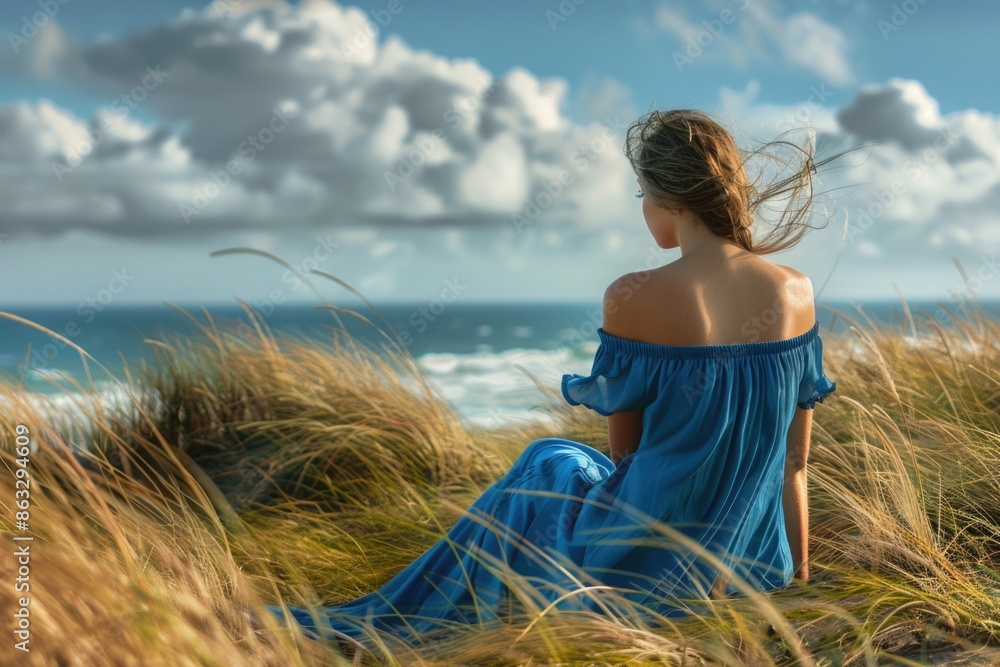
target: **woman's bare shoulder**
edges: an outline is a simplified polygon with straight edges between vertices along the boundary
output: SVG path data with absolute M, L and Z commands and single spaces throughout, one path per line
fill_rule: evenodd
M 671 319 L 686 319 L 682 315 L 685 304 L 691 304 L 689 292 L 690 283 L 684 280 L 683 274 L 675 264 L 668 264 L 651 269 L 627 273 L 614 280 L 605 291 L 603 301 L 603 328 L 611 334 L 642 340 L 651 329 L 663 329 L 655 323 L 665 317 Z
M 717 337 L 726 341 L 739 339 L 742 324 L 765 311 L 772 310 L 786 315 L 776 318 L 782 322 L 768 333 L 773 337 L 788 337 L 811 329 L 816 317 L 812 284 L 809 277 L 794 268 L 759 259 L 729 276 L 732 287 L 725 288 L 706 298 L 705 275 L 675 262 L 647 271 L 630 272 L 614 280 L 604 293 L 604 330 L 623 337 L 669 344 L 704 344 Z M 732 328 L 728 336 L 719 332 Z
M 815 297 L 811 279 L 806 275 L 792 267 L 771 263 L 771 265 L 780 271 L 784 278 L 779 291 L 780 297 L 788 311 L 794 314 L 792 328 L 796 331 L 803 331 L 811 329 L 816 320 Z
M 766 262 L 771 266 L 780 271 L 784 275 L 792 279 L 809 283 L 811 285 L 810 279 L 804 274 L 792 267 L 771 262 L 765 260 L 761 260 Z
M 788 296 L 794 300 L 798 301 L 801 305 L 806 304 L 811 305 L 814 299 L 814 294 L 813 287 L 810 277 L 791 267 L 773 263 L 770 264 L 780 270 L 786 278 L 783 286 L 787 291 Z
M 613 281 L 606 289 L 604 295 L 604 302 L 605 308 L 611 307 L 616 310 L 626 306 L 640 303 L 645 298 L 664 296 L 681 283 L 676 271 L 670 263 L 653 269 L 626 273 Z

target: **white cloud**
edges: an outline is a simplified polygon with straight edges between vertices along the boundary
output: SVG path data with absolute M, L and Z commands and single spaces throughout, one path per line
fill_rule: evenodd
M 608 78 L 597 79 L 589 75 L 587 79 L 578 90 L 575 99 L 577 112 L 576 117 L 579 122 L 600 121 L 616 115 L 631 118 L 637 115 L 631 103 L 629 88 L 614 79 Z
M 654 22 L 657 28 L 673 35 L 681 40 L 686 40 L 690 37 L 698 32 L 701 28 L 688 20 L 683 13 L 666 5 L 661 5 L 656 8 L 654 18 Z
M 858 204 L 865 211 L 886 223 L 886 232 L 899 240 L 908 233 L 907 246 L 919 245 L 920 234 L 940 240 L 948 239 L 953 247 L 977 248 L 980 238 L 1000 222 L 1000 169 L 1000 119 L 972 110 L 941 116 L 937 103 L 918 81 L 893 79 L 882 86 L 866 86 L 837 115 L 844 132 L 872 145 L 870 158 L 854 167 L 851 176 L 863 183 Z M 945 228 L 934 235 L 935 228 Z
M 457 200 L 470 209 L 501 215 L 510 211 L 513 202 L 515 208 L 519 208 L 516 203 L 521 202 L 528 193 L 528 179 L 525 150 L 519 140 L 511 132 L 504 132 L 489 140 L 483 147 L 475 159 L 461 170 L 459 177 L 459 192 Z
M 931 144 L 942 122 L 938 104 L 918 81 L 895 78 L 883 85 L 873 84 L 863 86 L 852 102 L 840 110 L 837 115 L 840 125 L 846 130 L 865 140 L 893 140 L 909 150 Z
M 854 74 L 847 57 L 852 43 L 842 31 L 811 12 L 801 12 L 781 17 L 778 5 L 770 0 L 746 0 L 738 2 L 702 6 L 701 14 L 693 18 L 667 5 L 657 6 L 654 16 L 654 24 L 660 30 L 674 36 L 678 42 L 678 50 L 674 52 L 674 62 L 681 68 L 702 57 L 726 60 L 742 68 L 756 62 L 767 62 L 775 50 L 787 65 L 817 74 L 826 82 L 835 85 L 845 85 L 854 81 Z
M 82 45 L 60 37 L 59 48 L 47 48 L 46 64 L 63 81 L 109 100 L 88 121 L 45 102 L 0 106 L 0 172 L 15 171 L 20 175 L 0 187 L 6 205 L 0 215 L 0 231 L 59 233 L 77 226 L 125 235 L 180 236 L 234 228 L 303 227 L 331 222 L 339 226 L 400 225 L 512 226 L 511 215 L 524 212 L 525 198 L 543 190 L 545 180 L 572 166 L 573 153 L 606 133 L 601 124 L 574 125 L 563 113 L 568 87 L 562 78 L 539 78 L 519 66 L 497 77 L 470 59 L 449 59 L 411 48 L 395 35 L 381 41 L 361 9 L 318 0 L 294 6 L 234 12 L 186 12 L 178 19 L 146 30 Z M 533 225 L 608 224 L 607 211 L 630 205 L 626 186 L 633 174 L 617 146 L 595 155 Z M 125 118 L 113 124 L 60 182 L 51 164 L 65 161 L 94 125 L 124 111 Z M 628 96 L 621 86 L 606 81 L 607 98 L 593 101 L 599 106 Z M 162 72 L 162 84 L 143 87 L 146 67 Z M 56 211 L 76 206 L 79 216 L 56 215 Z M 161 119 L 155 123 L 135 121 L 137 114 Z
M 846 55 L 849 48 L 849 41 L 842 31 L 824 21 L 814 14 L 804 12 L 782 19 L 769 15 L 764 10 L 758 14 L 762 26 L 767 30 L 769 37 L 779 46 L 787 64 L 816 73 L 829 83 L 836 85 L 845 85 L 851 83 L 854 77 Z
M 859 276 L 873 276 L 866 267 L 881 267 L 886 276 L 909 275 L 927 294 L 926 282 L 951 270 L 950 256 L 960 257 L 965 264 L 974 264 L 1000 250 L 1000 117 L 972 109 L 943 115 L 934 97 L 918 81 L 895 79 L 863 87 L 850 100 L 837 100 L 833 94 L 817 89 L 798 105 L 775 105 L 758 102 L 760 88 L 754 80 L 743 90 L 720 89 L 720 119 L 735 119 L 731 126 L 745 147 L 754 147 L 793 126 L 804 127 L 807 120 L 818 132 L 820 156 L 863 143 L 868 147 L 824 168 L 815 187 L 829 195 L 818 198 L 817 206 L 826 205 L 838 227 L 846 212 L 850 225 L 844 259 L 837 266 L 838 276 L 857 290 L 866 289 Z M 824 232 L 830 262 L 840 234 Z M 946 281 L 937 286 L 939 295 L 950 285 Z M 821 96 L 827 98 L 825 105 L 816 103 Z
M 98 276 L 108 257 L 128 255 L 153 266 L 153 252 L 131 244 L 155 235 L 177 239 L 189 262 L 205 245 L 183 242 L 208 232 L 233 235 L 276 249 L 319 228 L 335 230 L 345 245 L 336 268 L 376 297 L 432 293 L 440 277 L 460 266 L 465 277 L 504 275 L 511 283 L 476 283 L 478 294 L 599 295 L 611 278 L 647 266 L 644 250 L 650 243 L 634 192 L 634 178 L 620 151 L 624 128 L 604 125 L 607 116 L 632 120 L 627 88 L 612 80 L 593 80 L 575 94 L 576 123 L 565 117 L 568 88 L 562 79 L 540 79 L 521 68 L 496 76 L 471 59 L 448 59 L 411 48 L 397 38 L 357 40 L 367 21 L 363 11 L 320 0 L 269 12 L 187 13 L 178 20 L 143 32 L 82 45 L 55 31 L 22 66 L 30 75 L 63 77 L 108 100 L 88 117 L 80 117 L 46 100 L 0 105 L 0 233 L 17 232 L 8 239 L 69 267 L 87 261 Z M 895 80 L 862 88 L 852 100 L 821 85 L 803 91 L 798 104 L 774 105 L 762 100 L 760 83 L 751 78 L 742 90 L 722 89 L 719 115 L 747 145 L 809 123 L 819 131 L 822 145 L 860 141 L 880 143 L 865 160 L 850 159 L 851 168 L 825 175 L 821 190 L 851 185 L 837 194 L 836 207 L 851 210 L 851 225 L 898 180 L 904 185 L 837 267 L 855 294 L 865 294 L 893 266 L 922 278 L 945 253 L 977 255 L 1000 248 L 1000 127 L 997 116 L 974 110 L 943 115 L 933 96 L 916 81 Z M 779 55 L 793 67 L 817 73 L 829 84 L 849 80 L 848 39 L 808 12 L 780 17 L 771 4 L 756 3 L 708 49 L 709 56 L 758 63 Z M 294 119 L 234 175 L 190 225 L 181 220 L 177 207 L 213 181 L 247 138 L 265 128 L 279 103 L 298 108 Z M 801 261 L 780 260 L 811 270 L 818 287 L 840 233 L 833 228 L 792 251 Z M 574 180 L 521 235 L 509 220 L 566 168 Z M 138 112 L 122 116 L 114 101 L 140 84 L 146 64 L 170 72 L 163 85 L 149 91 Z M 95 127 L 111 128 L 60 183 L 51 166 L 78 149 Z M 681 36 L 713 16 L 687 16 L 666 10 L 658 15 L 658 28 Z M 23 237 L 62 233 L 93 256 L 67 246 Z M 175 261 L 157 261 L 163 285 L 174 286 Z M 122 238 L 81 245 L 83 228 Z M 943 151 L 934 151 L 934 141 L 949 126 L 954 138 Z M 148 281 L 138 281 L 135 296 L 161 298 Z M 206 286 L 187 276 L 191 298 L 200 298 Z M 407 175 L 390 190 L 385 171 Z M 221 282 L 229 267 L 214 267 Z

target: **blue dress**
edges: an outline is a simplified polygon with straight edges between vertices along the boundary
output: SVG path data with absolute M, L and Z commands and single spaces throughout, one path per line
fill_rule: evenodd
M 667 617 L 693 613 L 712 587 L 718 570 L 697 554 L 699 547 L 718 557 L 756 590 L 765 591 L 790 584 L 794 570 L 782 509 L 786 436 L 796 408 L 811 409 L 836 388 L 823 372 L 822 343 L 818 321 L 808 332 L 789 339 L 720 345 L 674 346 L 633 341 L 598 330 L 599 342 L 590 375 L 567 374 L 562 377 L 562 395 L 570 405 L 583 405 L 603 415 L 643 409 L 641 442 L 617 464 L 591 446 L 554 436 L 531 442 L 503 477 L 486 489 L 444 537 L 378 589 L 352 601 L 320 608 L 320 629 L 306 609 L 289 608 L 309 636 L 361 638 L 367 624 L 416 644 L 430 630 L 500 619 L 504 610 L 523 609 L 523 593 L 513 594 L 501 578 L 507 569 L 525 578 L 517 591 L 528 590 L 533 606 L 572 610 L 609 610 L 598 588 L 583 595 L 582 586 L 615 586 L 624 598 Z M 655 520 L 677 533 L 649 530 Z M 741 595 L 730 580 L 725 594 Z M 267 606 L 281 619 L 281 607 Z

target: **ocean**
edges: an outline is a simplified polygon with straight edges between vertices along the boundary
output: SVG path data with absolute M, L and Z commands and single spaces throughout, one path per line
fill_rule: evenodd
M 548 387 L 558 388 L 562 373 L 588 373 L 598 343 L 596 331 L 601 321 L 601 303 L 474 304 L 461 302 L 437 303 L 375 305 L 401 337 L 421 368 L 466 423 L 495 427 L 521 420 L 545 420 L 545 414 L 537 409 L 543 398 L 531 376 Z M 90 307 L 13 307 L 0 309 L 32 321 L 62 335 L 84 349 L 123 382 L 123 359 L 134 372 L 140 360 L 153 361 L 151 346 L 142 339 L 161 339 L 163 331 L 175 331 L 187 336 L 202 336 L 191 319 L 168 305 L 125 306 L 113 304 L 101 310 Z M 46 395 L 64 402 L 69 409 L 75 397 L 70 381 L 88 385 L 80 354 L 62 341 L 22 323 L 0 317 L 0 378 L 36 395 Z M 816 308 L 822 330 L 841 331 L 849 325 L 840 314 L 909 332 L 900 301 L 831 302 L 819 301 Z M 311 305 L 278 304 L 258 315 L 276 335 L 285 334 L 326 341 L 337 324 L 330 312 Z M 246 330 L 250 320 L 238 303 L 206 306 L 215 323 Z M 94 383 L 110 406 L 121 400 L 113 380 L 91 362 L 90 368 Z M 946 307 L 958 313 L 955 302 L 911 301 L 907 304 L 914 313 L 922 309 L 947 324 Z M 371 327 L 353 317 L 342 316 L 346 328 L 354 335 L 369 341 L 380 337 Z M 381 321 L 363 303 L 336 304 L 355 311 L 377 323 Z M 1000 301 L 981 303 L 984 312 L 1000 318 Z M 183 306 L 189 315 L 205 323 L 200 306 Z

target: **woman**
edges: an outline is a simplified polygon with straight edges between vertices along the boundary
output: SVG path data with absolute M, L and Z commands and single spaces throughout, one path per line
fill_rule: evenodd
M 700 111 L 676 110 L 648 114 L 629 127 L 625 150 L 640 183 L 644 219 L 658 246 L 681 249 L 681 258 L 655 270 L 625 275 L 607 287 L 599 346 L 589 375 L 566 374 L 562 379 L 562 395 L 571 405 L 583 405 L 608 418 L 611 459 L 589 446 L 558 437 L 531 442 L 504 477 L 487 489 L 442 539 L 376 591 L 350 602 L 325 608 L 320 631 L 308 611 L 291 607 L 292 615 L 313 635 L 360 638 L 366 625 L 415 641 L 433 628 L 490 620 L 515 602 L 569 609 L 607 609 L 601 586 L 614 586 L 622 597 L 667 616 L 688 613 L 695 600 L 740 593 L 725 569 L 762 591 L 789 585 L 793 576 L 808 580 L 806 473 L 812 407 L 836 388 L 822 370 L 822 346 L 809 278 L 790 268 L 765 261 L 760 255 L 787 248 L 802 237 L 811 199 L 812 153 L 802 148 L 802 169 L 759 193 L 748 179 L 743 157 L 729 133 Z M 788 199 L 781 218 L 761 243 L 750 234 L 758 206 L 781 195 Z M 519 577 L 515 592 L 504 581 L 506 571 Z

